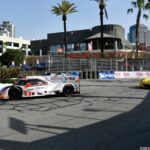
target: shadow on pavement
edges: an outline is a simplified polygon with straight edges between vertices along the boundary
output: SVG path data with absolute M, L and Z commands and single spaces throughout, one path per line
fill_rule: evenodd
M 141 104 L 136 107 L 130 111 L 126 113 L 115 116 L 110 119 L 106 120 L 90 125 L 82 127 L 77 129 L 65 128 L 68 132 L 60 134 L 56 134 L 55 136 L 35 141 L 31 142 L 21 142 L 5 140 L 0 140 L 0 149 L 5 150 L 138 150 L 142 147 L 146 147 L 150 146 L 150 91 Z M 14 118 L 10 118 L 10 128 L 22 133 L 27 134 L 27 128 L 31 128 L 38 127 L 38 125 L 27 125 L 23 122 Z M 48 128 L 59 128 L 54 126 L 45 126 L 43 125 L 39 127 L 43 129 Z M 19 123 L 19 129 L 16 127 Z M 61 130 L 64 127 L 60 127 Z

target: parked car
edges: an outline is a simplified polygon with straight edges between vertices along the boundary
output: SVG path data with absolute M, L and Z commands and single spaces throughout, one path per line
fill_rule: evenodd
M 18 80 L 18 82 L 14 84 L 0 84 L 0 99 L 19 99 L 23 97 L 33 97 L 44 96 L 61 94 L 65 96 L 72 96 L 72 94 L 80 93 L 80 87 L 79 78 L 75 76 L 68 76 L 67 74 L 61 73 L 63 74 L 55 75 L 57 74 L 52 74 L 48 76 L 27 76 L 22 78 Z
M 27 64 L 26 64 L 22 66 L 22 70 L 27 71 L 29 71 L 31 68 L 31 66 Z
M 40 71 L 44 71 L 46 69 L 45 64 L 36 64 L 35 69 L 35 70 Z
M 150 78 L 145 78 L 141 80 L 140 83 L 140 87 L 143 88 L 150 88 Z

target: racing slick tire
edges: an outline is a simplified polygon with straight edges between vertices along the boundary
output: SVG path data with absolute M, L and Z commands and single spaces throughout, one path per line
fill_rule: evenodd
M 66 85 L 63 89 L 63 95 L 67 97 L 72 96 L 73 92 L 74 94 L 74 89 L 72 85 Z
M 22 90 L 18 87 L 13 86 L 11 87 L 10 88 L 8 92 L 8 95 L 10 100 L 17 100 L 21 98 L 22 96 Z

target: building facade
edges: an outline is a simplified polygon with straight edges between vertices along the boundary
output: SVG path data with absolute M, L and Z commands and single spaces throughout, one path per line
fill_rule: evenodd
M 8 50 L 10 49 L 12 50 L 16 50 L 20 49 L 24 51 L 27 56 L 30 51 L 30 42 L 31 41 L 20 38 L 16 38 L 4 36 L 0 36 L 0 56 Z
M 26 40 L 20 37 L 21 38 L 16 38 L 15 35 L 15 25 L 14 25 L 8 21 L 3 21 L 3 22 L 0 26 L 0 56 L 8 50 L 10 49 L 13 50 L 19 49 L 24 51 L 27 56 L 30 52 L 30 41 L 28 40 Z
M 150 29 L 148 29 L 148 27 L 143 24 L 140 24 L 139 29 L 139 43 L 145 43 L 147 47 L 150 46 Z M 129 28 L 128 39 L 131 43 L 136 43 L 136 39 L 135 35 L 136 29 L 136 25 L 134 25 Z
M 67 53 L 74 52 L 80 52 L 92 50 L 92 51 L 99 50 L 99 52 L 101 47 L 100 42 L 101 38 L 100 37 L 100 26 L 95 26 L 94 28 L 81 30 L 69 31 L 67 33 Z M 52 55 L 57 55 L 58 53 L 62 53 L 64 49 L 64 33 L 62 32 L 58 32 L 60 33 L 51 33 L 47 34 L 47 39 L 37 40 L 35 40 L 31 41 L 31 49 L 34 55 L 38 55 L 43 54 L 41 55 L 46 55 L 50 53 Z M 104 25 L 104 47 L 105 51 L 110 50 L 110 51 L 114 51 L 117 49 L 122 49 L 122 45 L 125 40 L 125 31 L 123 27 L 119 25 L 110 24 L 108 25 Z

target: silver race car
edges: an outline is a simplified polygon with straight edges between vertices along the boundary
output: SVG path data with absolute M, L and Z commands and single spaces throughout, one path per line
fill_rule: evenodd
M 15 99 L 15 100 L 19 99 L 23 97 L 33 97 L 44 96 L 61 94 L 65 96 L 71 96 L 76 93 L 79 94 L 80 92 L 80 81 L 79 76 L 75 76 L 69 75 L 63 73 L 59 75 L 53 74 L 52 74 L 48 76 L 27 76 L 20 79 L 19 79 L 17 83 L 13 84 L 0 84 L 0 99 Z

